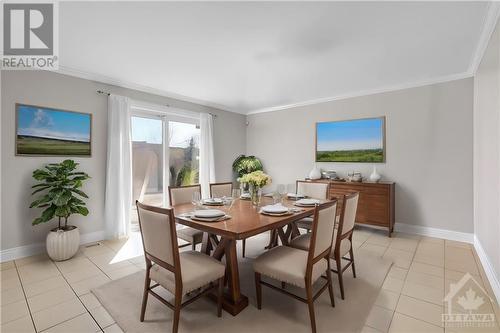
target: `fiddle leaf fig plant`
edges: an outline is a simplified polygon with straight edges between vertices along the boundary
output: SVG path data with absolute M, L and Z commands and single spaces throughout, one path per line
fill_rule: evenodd
M 42 168 L 38 169 L 33 172 L 33 178 L 40 182 L 34 185 L 32 195 L 40 193 L 38 197 L 31 203 L 30 208 L 44 208 L 40 216 L 34 219 L 32 223 L 34 225 L 51 221 L 54 217 L 58 217 L 58 229 L 63 230 L 67 230 L 67 226 L 68 218 L 73 214 L 79 214 L 87 217 L 89 210 L 85 207 L 86 203 L 81 198 L 89 198 L 81 189 L 84 181 L 90 178 L 85 172 L 76 171 L 79 164 L 71 160 L 66 160 L 60 163 L 51 163 Z M 64 226 L 61 226 L 61 220 L 64 220 Z

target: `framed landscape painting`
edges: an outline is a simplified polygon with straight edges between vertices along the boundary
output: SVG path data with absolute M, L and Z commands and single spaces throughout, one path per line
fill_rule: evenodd
M 316 162 L 368 162 L 370 163 L 385 162 L 385 117 L 372 118 L 316 123 Z
M 91 127 L 92 115 L 90 114 L 22 104 L 16 104 L 16 155 L 25 155 L 66 156 L 91 156 Z

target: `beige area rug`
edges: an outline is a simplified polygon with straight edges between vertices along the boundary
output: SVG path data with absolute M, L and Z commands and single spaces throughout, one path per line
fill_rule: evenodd
M 216 304 L 207 298 L 202 298 L 181 310 L 179 332 L 310 332 L 310 323 L 307 305 L 292 298 L 263 286 L 263 294 L 262 311 L 256 308 L 254 277 L 252 266 L 252 258 L 263 252 L 263 248 L 267 242 L 267 234 L 247 239 L 247 258 L 240 258 L 241 292 L 249 297 L 249 306 L 235 317 L 224 311 L 221 319 L 216 316 Z M 315 301 L 315 311 L 318 332 L 360 332 L 381 288 L 392 262 L 382 259 L 362 250 L 355 252 L 357 279 L 353 278 L 350 268 L 344 274 L 344 282 L 346 293 L 346 299 L 341 301 L 336 274 L 334 278 L 336 308 L 331 307 L 327 290 Z M 149 296 L 145 319 L 142 324 L 139 320 L 144 278 L 144 272 L 139 272 L 108 283 L 92 291 L 124 332 L 171 332 L 172 318 L 172 311 L 153 297 Z M 288 290 L 304 295 L 303 289 L 288 287 Z M 163 295 L 171 298 L 165 290 Z

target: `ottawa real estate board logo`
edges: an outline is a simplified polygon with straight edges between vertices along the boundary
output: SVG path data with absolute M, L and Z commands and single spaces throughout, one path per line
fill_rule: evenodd
M 53 70 L 58 68 L 58 11 L 57 2 L 39 2 L 35 3 L 19 2 L 4 2 L 2 5 L 3 31 L 3 35 L 1 66 L 1 70 L 15 70 L 38 69 Z
M 451 283 L 448 294 L 444 297 L 446 311 L 442 315 L 442 320 L 445 327 L 450 328 L 466 328 L 470 329 L 477 328 L 490 328 L 495 327 L 495 315 L 491 303 L 495 302 L 471 274 L 467 273 L 456 283 Z

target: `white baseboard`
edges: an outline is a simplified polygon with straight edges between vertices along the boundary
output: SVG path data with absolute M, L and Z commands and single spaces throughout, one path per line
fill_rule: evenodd
M 425 236 L 440 238 L 449 240 L 458 241 L 469 243 L 474 243 L 474 234 L 443 229 L 429 227 L 423 226 L 406 224 L 402 223 L 395 223 L 395 231 L 420 235 Z
M 0 251 L 0 262 L 5 262 L 43 253 L 46 251 L 45 243 L 37 243 L 8 249 Z M 80 235 L 80 244 L 84 244 L 98 241 L 103 240 L 105 235 L 104 231 L 99 231 Z
M 495 295 L 498 304 L 500 304 L 500 283 L 499 278 L 496 273 L 489 259 L 489 257 L 484 250 L 478 238 L 474 235 L 474 246 L 485 272 L 491 287 Z

